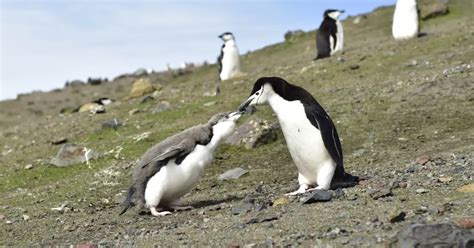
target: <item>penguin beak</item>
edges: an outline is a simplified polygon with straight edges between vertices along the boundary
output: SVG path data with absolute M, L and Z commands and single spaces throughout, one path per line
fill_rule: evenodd
M 218 36 L 218 38 L 222 39 L 223 37 L 222 33 L 221 35 Z
M 251 97 L 248 99 L 239 106 L 238 111 L 242 113 L 246 112 L 247 107 L 248 107 L 254 98 L 252 97 Z
M 230 113 L 228 118 L 233 121 L 237 121 L 242 115 L 244 113 L 240 111 L 237 111 Z
M 346 10 L 340 10 L 340 12 L 342 15 L 345 11 Z

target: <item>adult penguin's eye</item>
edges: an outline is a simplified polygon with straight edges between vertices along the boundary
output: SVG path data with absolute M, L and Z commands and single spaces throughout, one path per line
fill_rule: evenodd
M 256 92 L 257 97 L 260 93 L 258 92 Z

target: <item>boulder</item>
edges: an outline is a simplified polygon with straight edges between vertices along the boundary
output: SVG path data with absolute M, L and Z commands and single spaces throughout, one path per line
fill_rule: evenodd
M 148 74 L 147 70 L 144 68 L 140 68 L 138 69 L 132 74 L 134 77 L 138 77 L 147 76 Z
M 88 112 L 92 114 L 105 113 L 105 108 L 104 106 L 97 103 L 86 103 L 80 107 L 78 112 Z
M 272 122 L 258 118 L 251 118 L 234 131 L 226 140 L 224 143 L 232 145 L 244 145 L 248 149 L 252 149 L 259 146 L 271 143 L 277 140 L 278 137 L 277 132 L 279 126 L 276 122 Z
M 156 114 L 161 112 L 166 111 L 171 109 L 171 104 L 169 102 L 165 101 L 161 101 L 161 103 L 160 101 L 152 111 L 153 114 Z
M 432 224 L 428 225 L 422 224 L 413 224 L 405 226 L 397 235 L 393 241 L 391 242 L 389 247 L 467 247 L 473 247 L 474 243 L 474 236 L 470 230 L 461 229 L 451 224 L 446 223 L 444 224 Z
M 422 20 L 426 20 L 440 16 L 441 16 L 445 15 L 449 13 L 449 0 L 430 0 L 428 1 L 421 1 L 420 5 L 420 17 Z
M 287 31 L 284 35 L 285 41 L 288 42 L 295 38 L 295 37 L 300 36 L 304 34 L 304 31 L 300 30 L 294 30 L 292 31 Z
M 137 79 L 132 85 L 132 88 L 129 95 L 129 98 L 134 98 L 141 97 L 147 94 L 151 93 L 158 89 L 151 83 L 150 79 L 146 78 L 139 78 L 141 79 Z
M 94 85 L 99 85 L 103 83 L 103 82 L 107 82 L 109 80 L 105 79 L 103 80 L 100 78 L 88 78 L 87 83 L 87 84 Z
M 85 148 L 87 147 L 80 146 L 73 144 L 67 143 L 69 144 L 63 144 L 60 148 L 56 156 L 52 159 L 50 163 L 58 167 L 64 167 L 79 163 L 82 163 L 92 159 L 96 159 L 100 157 L 100 155 L 98 152 Z M 86 151 L 88 151 L 87 154 L 87 159 L 86 156 Z
M 85 84 L 83 81 L 79 80 L 74 80 L 70 82 L 66 82 L 65 86 L 68 87 L 78 87 Z

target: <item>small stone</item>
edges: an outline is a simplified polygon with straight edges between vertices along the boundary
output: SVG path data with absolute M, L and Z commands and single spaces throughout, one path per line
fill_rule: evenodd
M 419 157 L 414 161 L 417 163 L 423 165 L 430 161 L 430 157 L 429 156 L 425 154 L 426 155 L 423 155 Z
M 323 237 L 325 237 L 329 239 L 336 239 L 339 234 L 345 234 L 343 233 L 347 234 L 347 231 L 339 228 L 337 227 L 331 230 L 331 231 L 324 234 L 323 233 Z
M 354 65 L 349 66 L 349 69 L 352 70 L 356 70 L 360 68 L 360 66 L 356 64 Z
M 439 176 L 438 181 L 442 183 L 447 183 L 451 182 L 453 178 L 451 177 L 440 177 Z
M 400 188 L 407 188 L 408 187 L 408 183 L 403 181 L 401 181 L 401 183 L 400 181 L 398 185 L 399 187 Z
M 126 198 L 124 195 L 118 194 L 114 196 L 114 201 L 116 204 L 120 204 L 124 202 Z
M 212 102 L 208 102 L 204 104 L 203 105 L 203 106 L 208 107 L 215 105 L 217 103 L 214 101 L 210 101 Z
M 300 202 L 301 202 L 304 204 L 309 204 L 319 202 L 326 202 L 331 200 L 332 199 L 332 195 L 329 191 L 325 190 L 316 190 L 308 194 L 302 195 L 304 196 L 300 198 Z
M 464 193 L 474 193 L 474 183 L 470 183 L 472 184 L 468 184 L 461 187 L 457 189 L 456 190 L 456 191 Z
M 140 102 L 142 104 L 153 101 L 155 98 L 152 96 L 148 95 L 143 98 L 142 99 Z
M 333 192 L 335 192 L 335 196 L 336 198 L 340 198 L 344 196 L 345 194 L 344 189 L 340 188 L 338 188 Z
M 51 141 L 51 144 L 56 145 L 58 145 L 66 143 L 68 140 L 67 138 L 61 138 Z
M 58 167 L 62 167 L 69 166 L 74 164 L 86 162 L 93 159 L 97 159 L 102 155 L 95 151 L 79 145 L 71 144 L 67 143 L 62 145 L 56 156 L 52 159 L 50 163 Z
M 394 223 L 404 221 L 406 216 L 406 212 L 398 210 L 394 210 L 389 216 L 389 218 L 388 218 L 390 223 Z
M 417 66 L 418 63 L 417 60 L 411 60 L 407 65 L 407 66 L 412 67 Z
M 62 204 L 61 205 L 60 207 L 52 208 L 51 209 L 52 211 L 56 211 L 60 213 L 62 213 L 66 210 L 65 209 L 68 205 L 68 203 L 66 202 Z
M 9 220 L 8 220 L 4 223 L 9 224 L 13 224 L 13 222 Z
M 231 213 L 232 211 L 232 214 L 236 215 L 250 212 L 254 207 L 254 200 L 252 199 L 245 199 L 237 205 L 238 206 L 232 208 Z
M 141 109 L 135 108 L 133 109 L 128 112 L 130 116 L 134 115 L 142 111 L 139 110 Z
M 33 168 L 33 165 L 31 164 L 27 164 L 24 168 L 25 170 L 29 170 Z
M 28 221 L 30 218 L 30 216 L 26 215 L 22 215 L 22 217 L 24 221 Z
M 160 101 L 152 111 L 153 114 L 155 114 L 163 112 L 171 109 L 171 104 L 169 102 L 165 101 L 161 101 L 161 103 Z
M 257 223 L 270 222 L 274 220 L 276 220 L 279 218 L 275 215 L 269 215 L 271 216 L 266 216 L 255 218 L 251 218 L 248 220 L 247 220 L 246 224 L 253 224 Z
M 289 204 L 289 200 L 288 197 L 282 197 L 278 199 L 277 198 L 274 202 L 273 200 L 273 205 L 274 207 L 278 206 L 285 205 Z
M 391 190 L 391 188 L 381 188 L 377 189 L 373 189 L 369 191 L 369 195 L 370 195 L 372 199 L 377 200 L 381 198 L 387 197 L 389 196 L 393 196 L 393 194 Z
M 77 248 L 97 248 L 98 246 L 94 244 L 80 244 L 73 247 Z
M 466 219 L 461 219 L 454 221 L 455 225 L 461 228 L 468 229 L 473 229 L 474 227 L 474 218 L 464 218 Z
M 105 129 L 110 128 L 115 130 L 119 129 L 117 128 L 123 124 L 120 122 L 115 118 L 111 120 L 109 120 L 107 121 L 102 124 L 102 129 Z
M 239 167 L 238 167 L 227 171 L 220 175 L 218 177 L 219 180 L 224 180 L 222 181 L 237 179 L 244 175 L 248 173 L 248 171 Z
M 415 192 L 418 194 L 422 194 L 430 192 L 429 191 L 429 190 L 422 188 L 417 189 Z
M 246 244 L 242 247 L 245 248 L 253 248 L 257 246 L 257 244 L 255 243 L 248 243 L 250 244 Z

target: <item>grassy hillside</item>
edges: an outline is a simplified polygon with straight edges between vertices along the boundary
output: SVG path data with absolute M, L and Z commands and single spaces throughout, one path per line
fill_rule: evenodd
M 367 246 L 381 245 L 392 237 L 407 223 L 450 222 L 472 216 L 472 211 L 465 207 L 474 204 L 472 193 L 461 193 L 454 190 L 473 181 L 474 133 L 474 85 L 472 73 L 474 46 L 472 4 L 471 0 L 452 0 L 449 15 L 422 22 L 421 28 L 427 35 L 413 40 L 397 42 L 391 38 L 391 21 L 393 7 L 379 8 L 355 25 L 352 17 L 343 22 L 346 40 L 344 53 L 315 63 L 315 32 L 310 32 L 286 42 L 269 46 L 242 56 L 242 66 L 247 75 L 241 78 L 218 83 L 216 65 L 207 65 L 187 74 L 175 76 L 164 73 L 146 76 L 163 87 L 157 99 L 142 104 L 139 99 L 125 100 L 134 78 L 125 77 L 97 86 L 70 87 L 52 92 L 24 95 L 15 100 L 0 102 L 0 239 L 0 245 L 28 246 L 37 245 L 71 245 L 87 243 L 114 245 L 235 245 L 272 243 L 281 245 L 320 244 Z M 247 197 L 262 203 L 272 202 L 296 187 L 296 170 L 281 135 L 277 142 L 251 150 L 223 145 L 195 190 L 183 198 L 183 202 L 195 206 L 194 210 L 159 218 L 138 215 L 133 211 L 118 217 L 119 207 L 116 203 L 130 182 L 130 171 L 135 161 L 152 145 L 172 134 L 191 126 L 204 122 L 215 113 L 235 109 L 248 95 L 255 81 L 261 76 L 279 76 L 310 91 L 329 113 L 335 122 L 342 140 L 347 171 L 370 179 L 362 185 L 347 189 L 345 197 L 325 203 L 302 205 L 296 200 L 284 205 L 239 215 L 232 215 L 231 208 Z M 80 164 L 65 168 L 57 168 L 48 164 L 59 148 L 50 142 L 62 138 L 107 154 L 89 165 Z M 102 96 L 118 99 L 104 114 L 91 116 L 85 113 L 59 115 L 59 109 L 84 103 Z M 237 166 L 249 169 L 249 174 L 235 181 L 218 182 L 217 176 L 227 170 Z M 393 196 L 375 200 L 368 194 L 372 190 L 386 187 L 393 182 L 409 185 L 393 190 Z M 125 123 L 117 131 L 101 129 L 102 122 L 115 118 Z M 162 100 L 171 102 L 171 110 L 155 114 L 150 111 Z M 394 211 L 404 211 L 408 213 L 405 221 L 393 223 L 387 220 Z M 271 120 L 276 120 L 269 107 L 260 107 L 254 115 Z M 248 219 L 274 216 L 278 219 L 267 223 L 247 224 Z M 422 166 L 414 163 L 415 159 L 424 154 L 430 155 L 432 162 Z M 337 227 L 346 231 L 333 240 L 324 234 Z M 66 202 L 71 210 L 61 214 L 50 209 Z M 418 213 L 421 206 L 438 209 L 449 205 L 449 210 Z M 205 92 L 213 91 L 218 84 L 222 93 L 214 97 L 204 97 Z M 148 132 L 150 136 L 138 142 L 132 138 Z M 440 177 L 451 177 L 450 182 L 440 183 Z M 426 194 L 415 193 L 419 188 L 428 189 Z M 131 109 L 140 109 L 136 115 L 128 114 Z M 415 166 L 415 172 L 406 173 L 409 166 Z

